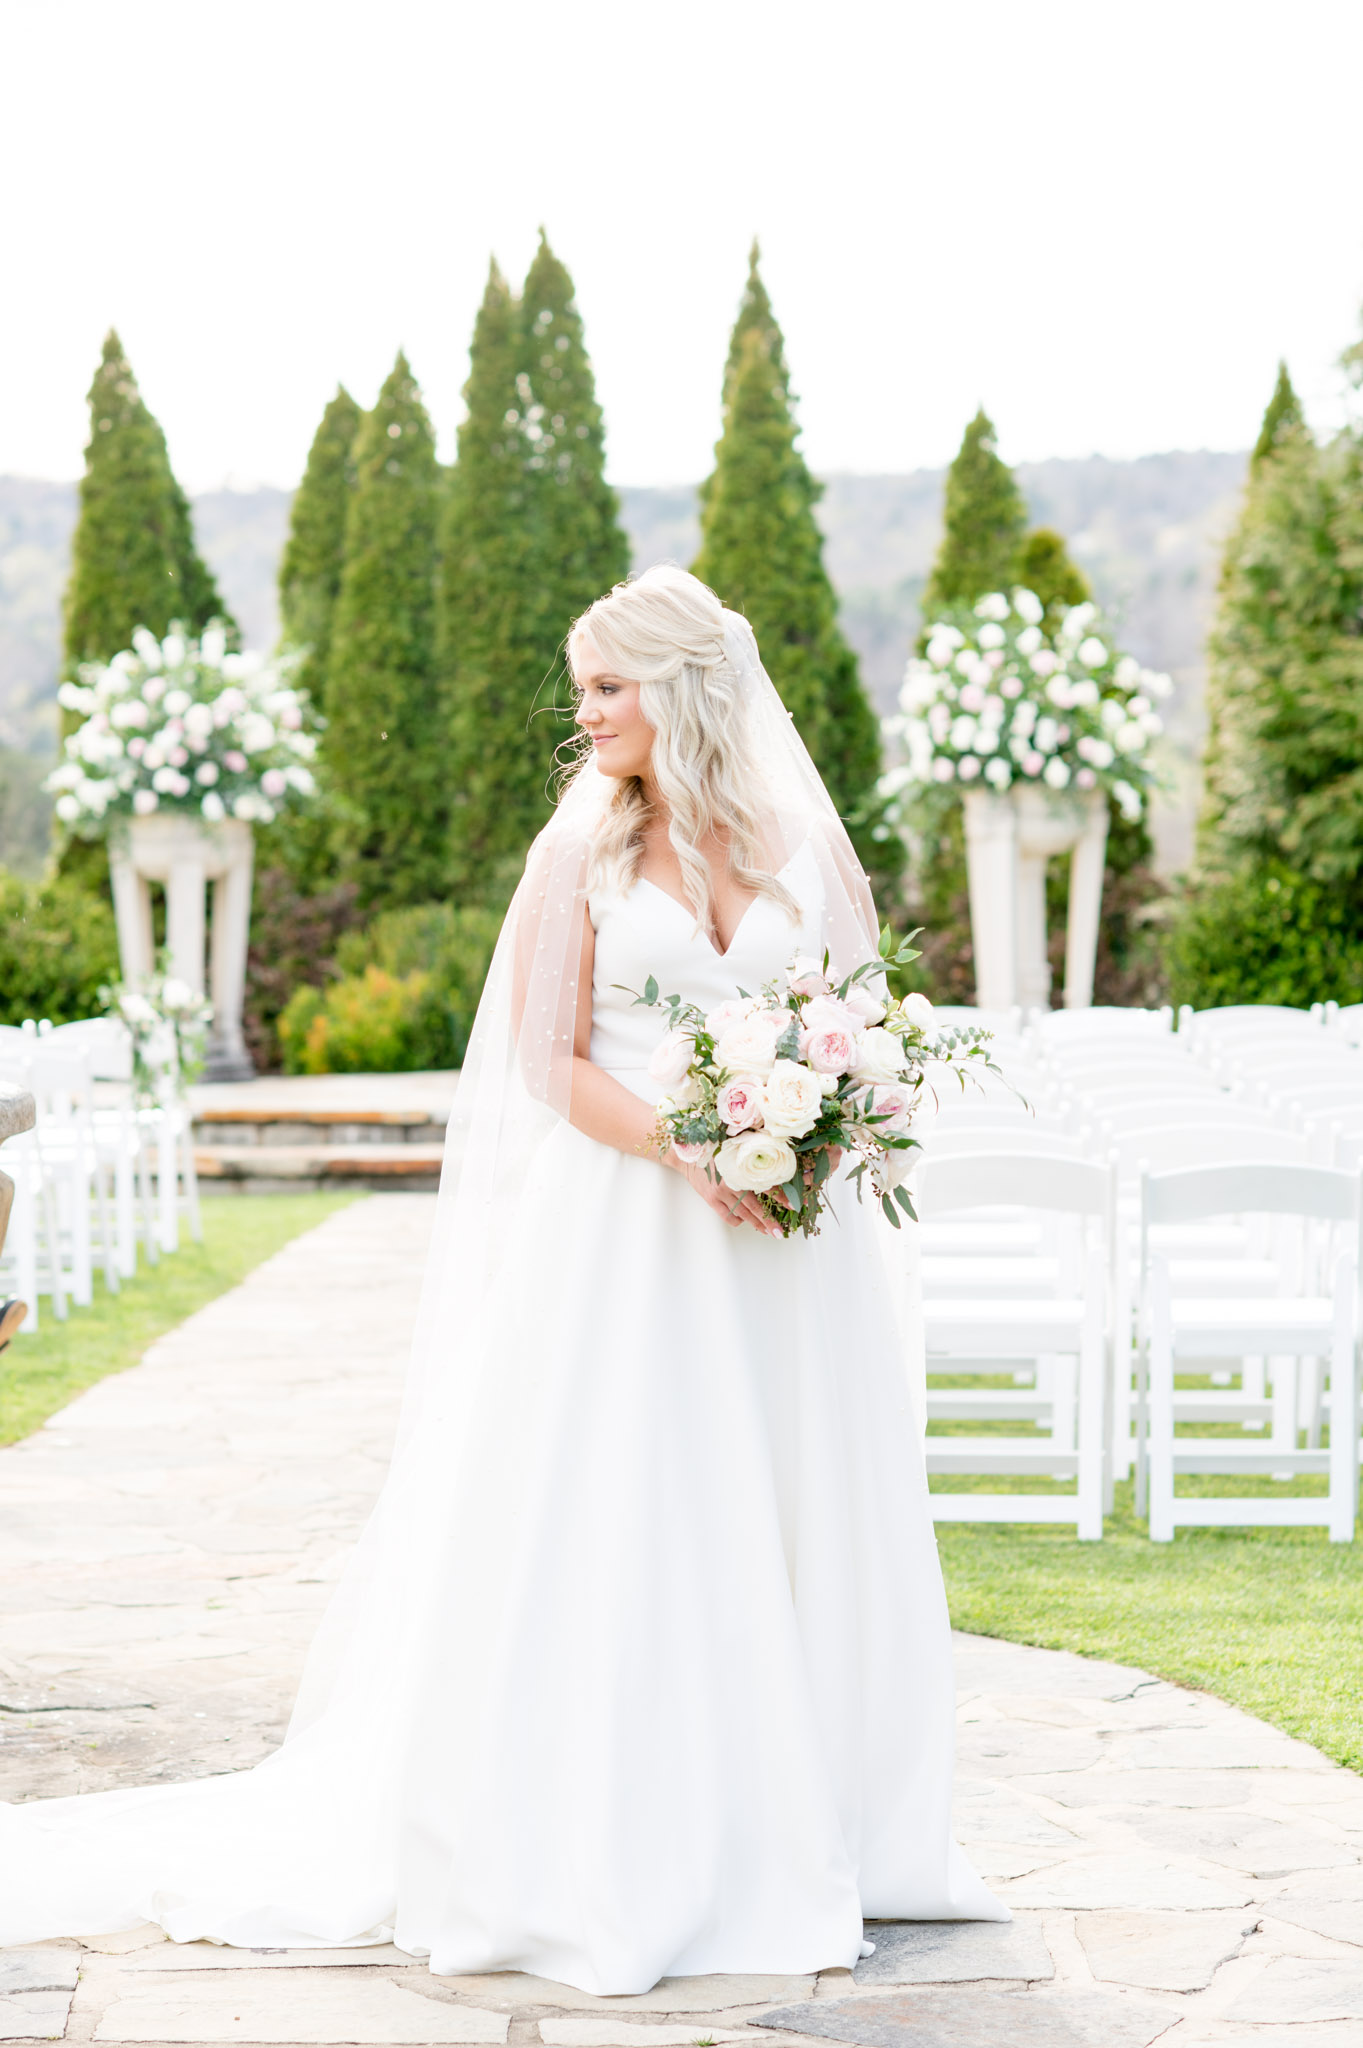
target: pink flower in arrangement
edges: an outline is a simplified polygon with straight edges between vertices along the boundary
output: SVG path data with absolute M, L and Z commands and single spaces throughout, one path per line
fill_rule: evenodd
M 761 1123 L 764 1104 L 764 1091 L 759 1079 L 741 1078 L 726 1083 L 719 1090 L 716 1097 L 716 1108 L 731 1136 L 756 1127 Z
M 234 773 L 245 773 L 248 765 L 246 756 L 239 750 L 232 749 L 225 752 L 223 758 L 224 764 L 228 770 Z
M 888 1129 L 900 1134 L 907 1133 L 914 1108 L 914 1094 L 908 1087 L 895 1084 L 875 1086 L 872 1091 L 872 1111 L 876 1116 L 890 1118 L 890 1123 L 875 1126 L 879 1131 Z
M 288 788 L 288 783 L 283 771 L 277 768 L 272 768 L 265 771 L 261 779 L 262 792 L 271 799 L 279 799 L 286 795 Z
M 856 1046 L 854 1033 L 842 1028 L 814 1032 L 806 1031 L 801 1034 L 800 1049 L 802 1059 L 818 1074 L 840 1075 L 849 1071 L 855 1060 Z
M 679 1029 L 667 1033 L 654 1051 L 648 1066 L 649 1077 L 662 1088 L 671 1088 L 686 1076 L 694 1055 L 693 1041 Z
M 801 957 L 795 961 L 791 972 L 790 989 L 794 995 L 806 998 L 825 996 L 830 993 L 830 986 L 817 961 L 807 957 Z
M 805 1006 L 800 1020 L 803 1029 L 814 1035 L 835 1031 L 854 1033 L 859 1029 L 863 1021 L 850 1006 L 831 996 L 815 998 Z
M 712 1156 L 715 1148 L 711 1143 L 686 1144 L 674 1141 L 673 1150 L 677 1158 L 686 1166 L 704 1163 Z

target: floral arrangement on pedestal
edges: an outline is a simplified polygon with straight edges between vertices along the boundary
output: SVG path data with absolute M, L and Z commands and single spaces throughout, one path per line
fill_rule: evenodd
M 185 982 L 162 970 L 137 987 L 121 982 L 100 988 L 102 1007 L 127 1027 L 133 1044 L 135 1090 L 140 1103 L 150 1106 L 181 1095 L 202 1071 L 205 1037 L 213 1015 L 211 1005 Z
M 1155 778 L 1148 758 L 1149 745 L 1164 729 L 1155 705 L 1173 692 L 1171 679 L 1117 653 L 1094 605 L 1086 602 L 1065 610 L 1051 631 L 1041 601 L 1031 590 L 989 594 L 930 623 L 923 656 L 910 659 L 900 697 L 900 715 L 885 722 L 886 737 L 902 742 L 907 758 L 885 772 L 879 787 L 894 823 L 904 823 L 901 806 L 916 788 L 984 785 L 1000 793 L 1028 781 L 1060 794 L 1106 789 L 1131 822 L 1141 817 Z
M 65 682 L 57 694 L 62 707 L 85 714 L 82 725 L 65 741 L 65 760 L 45 781 L 62 824 L 84 837 L 100 837 L 114 818 L 148 816 L 167 809 L 212 824 L 231 818 L 249 824 L 268 824 L 286 804 L 314 796 L 315 719 L 306 696 L 290 682 L 297 658 L 229 652 L 223 629 L 211 625 L 197 641 L 175 626 L 161 642 L 145 627 L 133 632 L 133 646 L 105 664 L 84 664 L 78 682 Z

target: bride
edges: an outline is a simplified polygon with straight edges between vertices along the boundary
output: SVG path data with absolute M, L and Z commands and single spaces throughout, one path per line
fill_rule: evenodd
M 442 1973 L 523 1970 L 595 1993 L 641 1993 L 666 1974 L 807 1972 L 856 1962 L 867 1918 L 1006 1919 L 950 1836 L 953 1700 L 948 1625 L 884 1222 L 844 1184 L 817 1239 L 776 1239 L 759 1206 L 656 1148 L 650 1057 L 664 1031 L 660 1013 L 633 1003 L 648 976 L 707 1010 L 827 947 L 837 978 L 876 954 L 876 915 L 845 833 L 739 618 L 685 572 L 661 567 L 613 590 L 576 622 L 568 647 L 587 750 L 529 860 L 489 975 L 454 1114 L 398 1443 L 387 1484 L 313 1646 L 286 1743 L 259 1768 L 214 1780 L 0 1807 L 0 1945 L 158 1923 L 172 1937 L 271 1948 L 395 1943 Z

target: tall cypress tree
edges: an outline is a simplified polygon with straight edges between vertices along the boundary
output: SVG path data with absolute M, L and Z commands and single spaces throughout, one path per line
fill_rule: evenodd
M 541 557 L 540 628 L 546 672 L 561 670 L 561 647 L 573 618 L 629 573 L 630 548 L 619 518 L 619 499 L 605 479 L 604 424 L 571 277 L 541 231 L 538 249 L 525 279 L 521 303 L 522 425 L 530 490 L 531 523 Z
M 967 427 L 958 453 L 948 471 L 945 490 L 943 537 L 922 598 L 922 615 L 927 622 L 953 604 L 970 603 L 993 590 L 1006 590 L 1016 579 L 1016 567 L 1026 528 L 1026 506 L 1011 469 L 998 456 L 994 426 L 982 407 Z
M 1304 415 L 1290 378 L 1285 361 L 1280 360 L 1275 387 L 1265 412 L 1260 431 L 1250 458 L 1251 469 L 1257 472 L 1279 442 L 1304 426 Z
M 356 881 L 364 904 L 416 902 L 438 894 L 444 877 L 447 771 L 446 714 L 435 680 L 434 633 L 438 474 L 432 428 L 405 356 L 400 352 L 373 410 L 361 422 L 354 449 L 355 483 L 347 510 L 344 565 L 334 619 L 325 701 L 327 724 L 321 748 L 333 818 L 333 843 L 340 877 Z
M 1204 761 L 1204 803 L 1199 825 L 1199 865 L 1204 872 L 1224 872 L 1245 861 L 1285 857 L 1325 880 L 1350 871 L 1363 859 L 1363 801 L 1357 765 L 1363 754 L 1363 705 L 1356 676 L 1362 547 L 1342 545 L 1358 480 L 1358 447 L 1350 435 L 1323 451 L 1291 408 L 1279 409 L 1276 390 L 1265 421 L 1264 452 L 1252 460 L 1241 515 L 1229 538 L 1222 564 L 1217 611 L 1209 638 L 1208 737 Z
M 1092 594 L 1090 583 L 1070 557 L 1064 538 L 1052 528 L 1039 527 L 1026 534 L 1017 556 L 1012 580 L 1033 592 L 1046 608 L 1048 624 L 1055 626 L 1064 610 L 1087 600 Z
M 162 430 L 145 405 L 116 332 L 109 331 L 90 391 L 91 434 L 79 496 L 79 513 L 72 546 L 72 563 L 64 601 L 64 664 L 69 674 L 83 661 L 106 660 L 129 645 L 133 629 L 142 624 L 161 637 L 177 619 L 196 632 L 216 617 L 233 626 L 211 574 L 196 550 L 188 504 L 172 474 Z
M 352 452 L 361 417 L 360 409 L 342 385 L 327 404 L 310 449 L 305 469 L 292 503 L 289 536 L 280 562 L 278 582 L 282 638 L 288 645 L 308 650 L 297 677 L 318 704 L 323 702 L 334 618 L 343 567 L 347 507 L 353 480 Z
M 440 618 L 441 669 L 452 696 L 450 874 L 455 891 L 467 896 L 504 892 L 551 807 L 555 751 L 567 734 L 563 646 L 572 619 L 629 571 L 629 548 L 604 471 L 604 429 L 571 278 L 542 235 L 519 302 L 493 264 L 475 327 L 456 468 L 451 479 L 444 526 Z
M 473 897 L 493 888 L 500 869 L 514 864 L 548 814 L 547 785 L 560 732 L 553 716 L 531 717 L 545 672 L 536 583 L 540 559 L 533 522 L 522 423 L 523 398 L 516 385 L 522 366 L 520 305 L 493 261 L 473 334 L 456 464 L 450 479 L 443 522 L 439 616 L 439 666 L 450 700 L 450 883 L 458 897 Z
M 839 631 L 834 593 L 824 565 L 822 537 L 813 512 L 822 490 L 800 455 L 781 333 L 757 268 L 755 244 L 725 374 L 724 423 L 712 473 L 702 490 L 702 544 L 692 570 L 752 624 L 766 668 L 801 731 L 841 813 L 856 817 L 872 798 L 880 761 L 879 729 L 860 680 L 854 656 Z

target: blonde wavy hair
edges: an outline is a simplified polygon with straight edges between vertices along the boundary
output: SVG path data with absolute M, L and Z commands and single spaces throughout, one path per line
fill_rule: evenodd
M 712 837 L 726 848 L 728 874 L 742 890 L 774 900 L 798 923 L 800 905 L 771 869 L 762 820 L 765 780 L 740 679 L 725 643 L 726 608 L 696 576 L 666 564 L 616 586 L 576 620 L 567 639 L 569 670 L 587 641 L 616 676 L 638 682 L 640 711 L 654 733 L 649 766 L 658 797 L 667 811 L 669 840 L 680 862 L 684 893 L 701 929 L 708 932 L 711 919 L 710 874 L 699 847 Z M 642 780 L 627 776 L 616 785 L 592 849 L 591 884 L 626 891 L 638 877 L 646 825 L 655 813 Z M 590 757 L 585 755 L 575 774 L 587 772 Z

